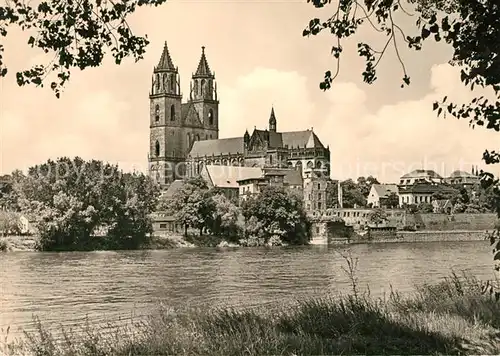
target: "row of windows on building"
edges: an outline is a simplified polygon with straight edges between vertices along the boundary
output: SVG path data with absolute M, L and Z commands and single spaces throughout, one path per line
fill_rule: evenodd
M 170 108 L 170 121 L 175 121 L 176 119 L 176 114 L 175 105 L 172 104 Z M 155 107 L 155 122 L 159 122 L 160 120 L 160 106 L 157 104 Z M 208 119 L 209 125 L 213 125 L 214 123 L 214 117 L 213 110 L 209 109 L 208 115 Z
M 316 199 L 321 200 L 322 198 L 322 194 L 320 193 L 319 192 L 317 196 L 319 197 Z M 309 194 L 308 196 L 308 200 L 312 200 L 312 194 Z
M 306 204 L 306 208 L 307 210 L 311 210 L 311 207 L 314 211 L 314 209 L 321 210 L 323 207 L 322 202 L 318 202 L 314 203 L 308 203 Z
M 414 203 L 418 204 L 419 203 L 431 203 L 432 201 L 432 197 L 428 195 L 424 196 L 415 196 L 414 199 Z M 408 196 L 401 196 L 401 200 L 403 204 L 405 203 L 409 204 L 413 202 L 411 202 L 411 198 L 408 194 Z

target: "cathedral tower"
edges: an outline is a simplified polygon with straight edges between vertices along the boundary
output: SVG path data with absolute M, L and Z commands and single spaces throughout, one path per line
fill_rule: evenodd
M 215 79 L 215 73 L 212 73 L 208 64 L 205 53 L 205 47 L 202 47 L 201 57 L 196 71 L 192 76 L 189 102 L 194 104 L 199 117 L 203 125 L 205 139 L 218 139 L 219 129 L 219 121 L 218 110 L 219 102 L 217 96 L 217 85 Z
M 274 111 L 274 107 L 272 107 L 272 108 L 269 121 L 269 131 L 273 132 L 277 132 L 277 123 Z
M 150 146 L 148 158 L 149 162 L 149 170 L 150 176 L 162 185 L 167 185 L 182 174 L 182 169 L 178 166 L 185 160 L 182 144 L 181 102 L 182 98 L 178 68 L 174 66 L 166 42 L 158 64 L 154 69 L 150 96 Z

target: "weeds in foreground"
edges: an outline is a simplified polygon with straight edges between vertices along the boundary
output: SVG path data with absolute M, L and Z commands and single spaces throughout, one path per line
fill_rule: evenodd
M 26 334 L 22 341 L 11 343 L 4 342 L 3 350 L 6 355 L 25 355 L 29 354 L 49 356 L 108 355 L 126 356 L 139 355 L 311 355 L 366 354 L 386 355 L 391 354 L 500 354 L 500 304 L 490 297 L 481 293 L 481 282 L 475 278 L 454 274 L 440 283 L 433 285 L 422 285 L 412 296 L 403 296 L 395 292 L 385 299 L 377 300 L 359 292 L 356 275 L 357 262 L 349 252 L 342 255 L 347 262 L 346 272 L 351 280 L 352 295 L 306 300 L 275 310 L 270 309 L 238 310 L 224 308 L 178 313 L 160 307 L 157 313 L 145 321 L 114 328 L 111 333 L 109 327 L 92 326 L 88 323 L 78 332 L 62 330 L 61 337 L 56 337 L 36 319 L 36 332 Z
M 249 310 L 217 309 L 176 314 L 169 310 L 161 309 L 146 321 L 123 327 L 118 327 L 109 334 L 109 329 L 88 324 L 79 332 L 64 332 L 57 339 L 37 320 L 37 331 L 27 334 L 23 341 L 16 344 L 4 345 L 4 353 L 10 355 L 28 354 L 54 356 L 96 355 L 262 355 L 413 354 L 500 354 L 500 330 L 493 325 L 499 322 L 500 306 L 479 293 L 473 305 L 470 301 L 477 295 L 470 293 L 475 279 L 460 280 L 460 288 L 450 279 L 436 286 L 422 288 L 418 294 L 409 298 L 393 295 L 387 301 L 351 296 L 308 300 L 274 311 L 261 309 Z M 439 289 L 450 295 L 441 301 L 435 296 Z
M 0 252 L 4 252 L 8 251 L 9 247 L 9 246 L 6 240 L 4 239 L 0 239 Z

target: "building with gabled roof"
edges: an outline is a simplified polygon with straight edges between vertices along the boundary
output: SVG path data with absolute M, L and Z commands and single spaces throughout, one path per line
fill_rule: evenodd
M 189 97 L 186 103 L 182 103 L 179 72 L 173 61 L 166 42 L 158 64 L 154 67 L 150 95 L 150 126 L 149 175 L 164 187 L 176 180 L 201 174 L 205 166 L 221 165 L 226 166 L 272 168 L 292 168 L 302 173 L 308 170 L 313 169 L 329 177 L 330 173 L 330 147 L 325 147 L 312 129 L 289 132 L 278 132 L 278 121 L 274 108 L 271 108 L 268 129 L 254 129 L 250 134 L 247 130 L 241 137 L 219 138 L 219 105 L 215 75 L 209 66 L 204 47 L 195 73 L 192 74 Z
M 398 186 L 395 184 L 372 184 L 367 200 L 368 205 L 372 207 L 380 207 L 384 205 L 384 200 L 388 198 L 392 194 L 398 194 Z

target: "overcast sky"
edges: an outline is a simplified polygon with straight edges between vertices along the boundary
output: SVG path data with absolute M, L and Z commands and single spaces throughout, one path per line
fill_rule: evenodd
M 49 59 L 27 47 L 27 33 L 11 31 L 5 43 L 5 58 L 11 75 L 0 81 L 0 173 L 4 174 L 61 156 L 80 156 L 86 159 L 94 158 L 117 163 L 126 170 L 135 169 L 146 171 L 149 142 L 149 107 L 148 94 L 153 66 L 157 64 L 166 40 L 174 62 L 179 68 L 185 100 L 191 75 L 196 69 L 203 46 L 218 83 L 220 104 L 220 138 L 242 136 L 245 129 L 266 128 L 272 104 L 274 105 L 279 131 L 313 128 L 324 144 L 331 147 L 332 178 L 346 178 L 372 174 L 387 182 L 396 181 L 400 175 L 410 170 L 423 167 L 434 169 L 443 176 L 460 167 L 470 172 L 472 163 L 480 166 L 483 149 L 499 149 L 500 143 L 499 134 L 481 128 L 470 130 L 467 122 L 450 118 L 438 119 L 432 111 L 432 101 L 447 94 L 454 98 L 465 99 L 472 95 L 460 85 L 457 70 L 446 64 L 451 51 L 445 47 L 428 44 L 424 50 L 415 54 L 402 45 L 402 56 L 412 80 L 411 87 L 400 89 L 402 73 L 393 51 L 389 51 L 379 67 L 378 80 L 373 86 L 362 83 L 363 64 L 356 52 L 356 40 L 381 42 L 383 37 L 371 31 L 365 31 L 346 43 L 341 64 L 341 74 L 330 91 L 322 92 L 318 86 L 326 70 L 334 68 L 335 64 L 330 54 L 333 38 L 326 33 L 310 39 L 302 37 L 302 31 L 312 17 L 324 17 L 333 7 L 317 10 L 305 1 L 236 0 L 218 1 L 190 1 L 172 0 L 160 7 L 139 9 L 130 19 L 131 26 L 137 34 L 147 34 L 151 42 L 144 60 L 134 64 L 131 60 L 117 67 L 110 59 L 101 67 L 83 71 L 75 70 L 60 100 L 56 99 L 49 88 L 17 87 L 14 71 L 27 68 L 33 64 L 48 63 Z

